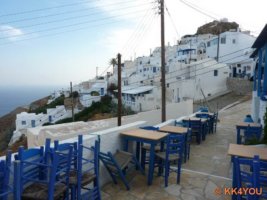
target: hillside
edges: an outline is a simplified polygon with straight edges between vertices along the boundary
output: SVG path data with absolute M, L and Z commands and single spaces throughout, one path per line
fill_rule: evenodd
M 202 34 L 211 34 L 218 35 L 220 33 L 231 30 L 231 29 L 235 29 L 236 30 L 239 26 L 240 25 L 235 22 L 230 22 L 218 21 L 214 20 L 213 22 L 208 23 L 201 26 L 197 29 L 197 35 Z
M 20 107 L 17 108 L 8 114 L 0 118 L 0 151 L 2 151 L 6 149 L 11 138 L 14 130 L 15 130 L 15 126 L 16 114 L 23 112 L 28 111 L 28 109 Z

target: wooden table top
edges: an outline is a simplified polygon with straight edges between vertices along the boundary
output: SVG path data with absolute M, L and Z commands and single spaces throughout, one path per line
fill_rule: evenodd
M 167 136 L 168 134 L 169 133 L 158 132 L 160 131 L 155 131 L 140 129 L 131 129 L 133 130 L 129 130 L 121 132 L 121 135 L 133 137 L 142 138 L 142 139 L 155 140 L 155 141 L 160 140 Z
M 204 118 L 192 117 L 187 117 L 183 119 L 183 120 L 187 121 L 191 120 L 192 121 L 197 121 L 201 120 L 201 122 L 205 122 L 208 120 Z
M 232 156 L 237 156 L 249 158 L 253 158 L 255 154 L 256 155 L 259 155 L 260 159 L 263 160 L 267 160 L 267 148 L 251 146 L 252 145 L 246 145 L 230 144 L 228 151 L 228 154 Z
M 257 123 L 251 123 L 245 122 L 241 122 L 235 125 L 238 126 L 246 127 L 250 125 L 250 127 L 261 127 L 261 124 Z
M 164 126 L 159 129 L 159 131 L 164 132 L 173 133 L 182 134 L 186 134 L 187 132 L 187 128 L 177 126 L 173 126 L 167 125 L 168 126 Z

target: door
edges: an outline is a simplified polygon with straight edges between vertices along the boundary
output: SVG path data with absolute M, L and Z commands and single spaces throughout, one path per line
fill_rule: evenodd
M 35 121 L 36 120 L 31 120 L 31 126 L 34 127 L 36 126 Z
M 233 67 L 233 77 L 236 77 L 237 73 L 237 71 L 236 67 Z

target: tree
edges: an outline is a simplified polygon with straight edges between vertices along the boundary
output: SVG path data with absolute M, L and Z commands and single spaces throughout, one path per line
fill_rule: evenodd
M 113 75 L 114 73 L 114 69 L 116 64 L 117 66 L 117 62 L 116 58 L 112 58 L 109 62 L 109 64 L 113 66 Z

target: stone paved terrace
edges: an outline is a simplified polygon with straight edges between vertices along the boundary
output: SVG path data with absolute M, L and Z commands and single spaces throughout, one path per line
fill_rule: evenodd
M 172 173 L 169 179 L 169 186 L 165 188 L 164 185 L 164 178 L 156 176 L 157 169 L 155 170 L 155 174 L 152 186 L 146 186 L 146 177 L 138 174 L 136 175 L 128 175 L 127 178 L 131 178 L 131 191 L 126 191 L 122 184 L 115 185 L 111 183 L 106 184 L 102 189 L 102 198 L 105 200 L 163 200 L 199 200 L 232 199 L 228 196 L 216 195 L 214 191 L 217 187 L 221 188 L 226 187 L 231 187 L 231 179 L 232 169 L 229 156 L 227 154 L 229 143 L 235 143 L 236 135 L 235 124 L 243 119 L 246 114 L 250 113 L 251 100 L 232 105 L 225 109 L 222 109 L 219 113 L 219 121 L 217 129 L 217 133 L 208 135 L 205 141 L 198 145 L 194 142 L 191 146 L 191 152 L 190 159 L 187 163 L 182 165 L 181 181 L 179 185 L 176 184 L 176 174 Z

